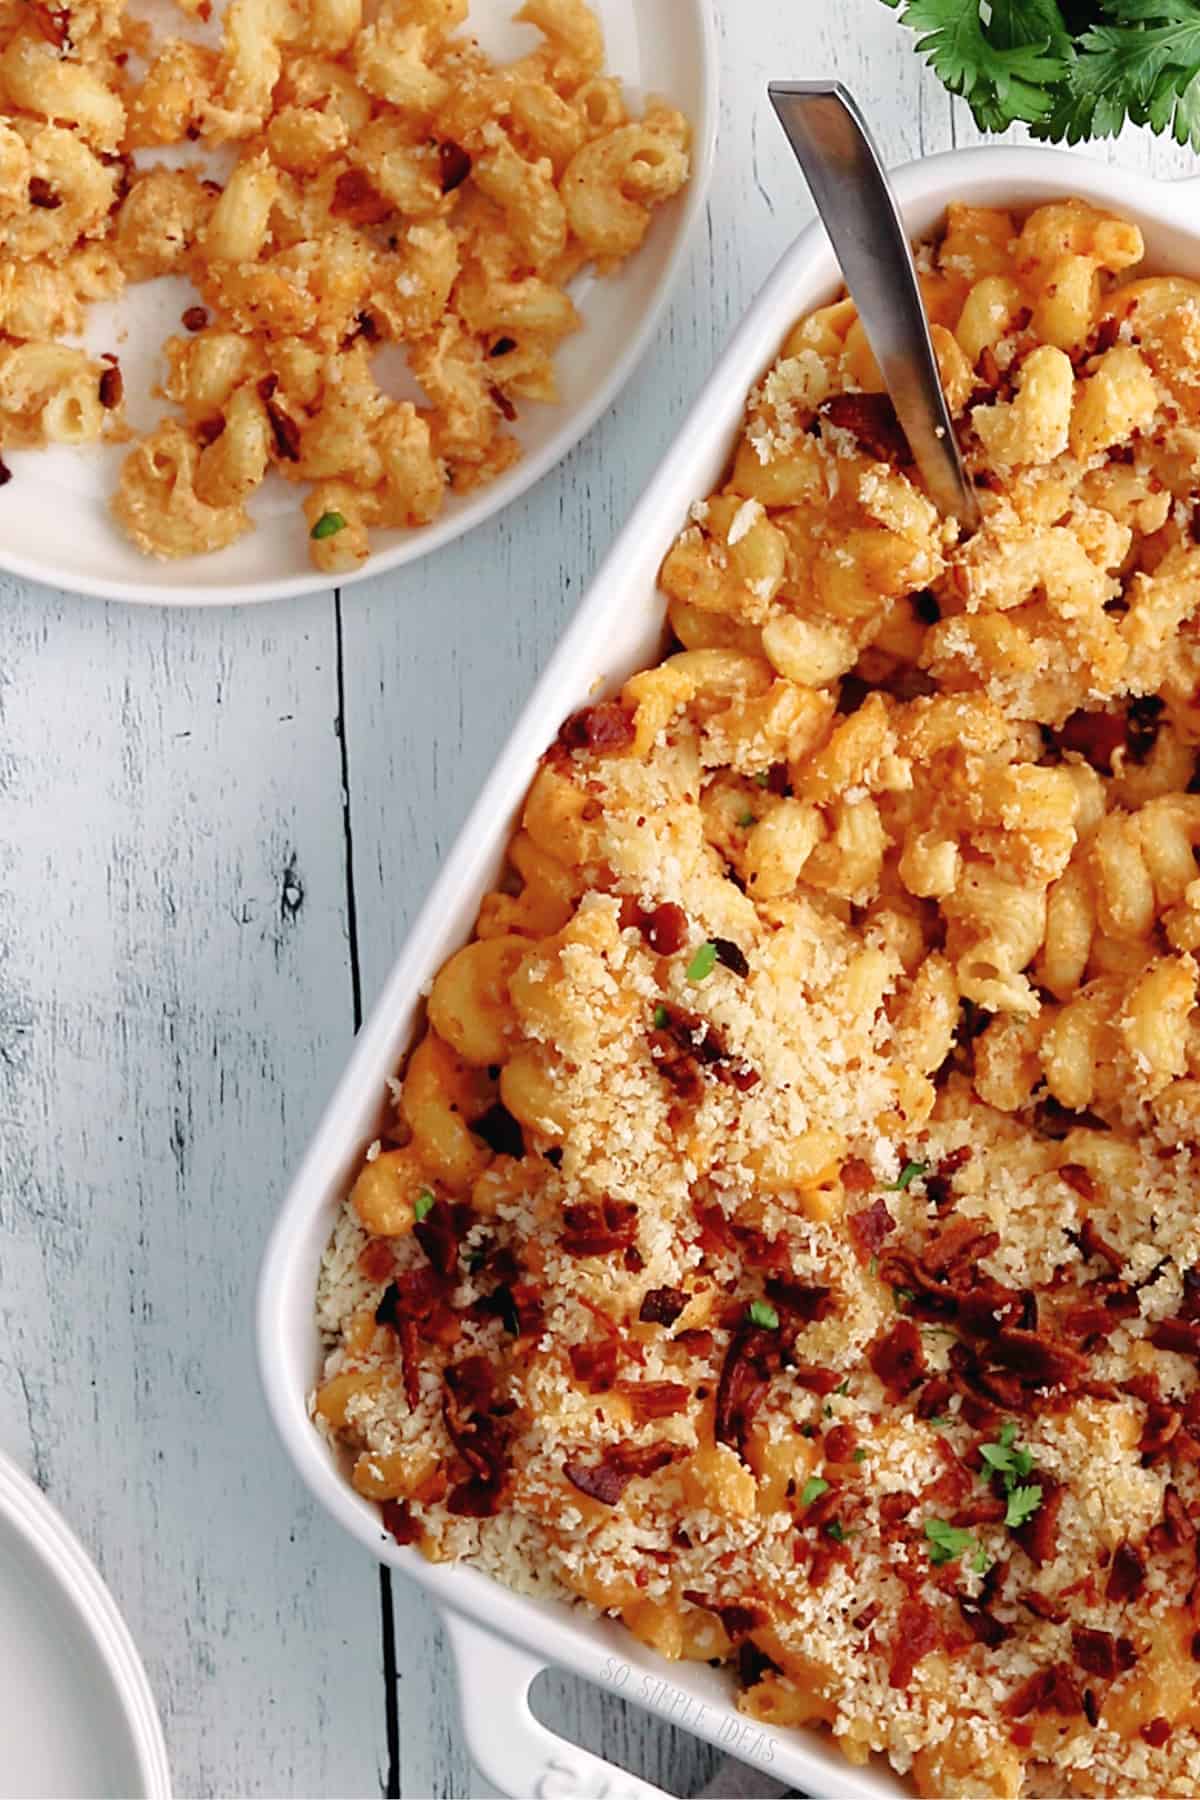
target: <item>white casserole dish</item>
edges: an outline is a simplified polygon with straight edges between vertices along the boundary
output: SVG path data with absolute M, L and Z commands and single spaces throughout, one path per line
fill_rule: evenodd
M 884 1765 L 854 1769 L 816 1732 L 769 1732 L 736 1711 L 729 1678 L 706 1665 L 665 1663 L 617 1624 L 589 1619 L 580 1609 L 518 1597 L 470 1567 L 431 1564 L 383 1534 L 377 1509 L 354 1492 L 309 1421 L 307 1405 L 320 1363 L 313 1304 L 318 1268 L 342 1195 L 382 1116 L 387 1084 L 414 1037 L 428 981 L 449 953 L 469 936 L 481 896 L 493 884 L 534 766 L 566 715 L 652 659 L 662 639 L 664 604 L 656 589 L 656 573 L 693 500 L 716 487 L 728 460 L 748 391 L 769 365 L 793 319 L 832 298 L 839 276 L 824 232 L 814 225 L 787 252 L 737 331 L 633 515 L 613 546 L 527 706 L 446 863 L 367 1024 L 292 1187 L 268 1246 L 259 1287 L 259 1350 L 268 1403 L 287 1448 L 314 1495 L 369 1549 L 422 1586 L 442 1613 L 459 1665 L 461 1691 L 489 1702 L 463 1705 L 464 1730 L 474 1761 L 495 1786 L 509 1796 L 591 1796 L 603 1800 L 660 1793 L 552 1735 L 532 1718 L 527 1701 L 528 1684 L 550 1662 L 586 1676 L 822 1800 L 876 1800 L 908 1791 Z M 1146 235 L 1146 268 L 1200 276 L 1200 178 L 1167 184 L 1059 150 L 998 147 L 947 153 L 901 169 L 894 178 L 900 205 L 913 236 L 930 229 L 950 199 L 1022 209 L 1074 193 L 1135 219 Z

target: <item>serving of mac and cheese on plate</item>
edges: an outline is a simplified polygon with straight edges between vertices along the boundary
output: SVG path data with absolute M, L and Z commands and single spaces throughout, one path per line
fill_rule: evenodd
M 377 532 L 423 532 L 459 502 L 511 474 L 522 455 L 521 418 L 559 405 L 561 349 L 585 323 L 576 299 L 581 274 L 599 288 L 642 249 L 656 211 L 686 188 L 691 169 L 691 123 L 674 103 L 654 95 L 635 105 L 609 67 L 600 15 L 581 0 L 528 0 L 516 15 L 514 55 L 498 59 L 481 48 L 465 0 L 232 0 L 209 27 L 209 0 L 182 0 L 176 28 L 154 33 L 118 0 L 53 6 L 13 0 L 0 24 L 0 458 L 26 448 L 107 449 L 112 525 L 142 556 L 171 561 L 227 552 L 253 529 L 249 505 L 272 473 L 293 485 L 284 503 L 311 568 L 338 579 L 363 567 Z M 130 345 L 126 299 L 149 282 L 157 297 Z M 0 462 L 11 513 L 37 461 Z M 132 412 L 131 360 L 147 373 Z M 610 365 L 625 357 L 626 339 L 603 346 Z M 573 440 L 565 415 L 558 454 Z
M 663 1656 L 729 1663 L 741 1710 L 766 1727 L 821 1726 L 855 1763 L 880 1752 L 926 1796 L 1195 1794 L 1200 1788 L 1200 1223 L 1194 1198 L 1200 1114 L 1200 870 L 1200 282 L 1145 271 L 1138 227 L 1067 199 L 1027 215 L 954 204 L 918 262 L 944 384 L 984 519 L 965 540 L 926 499 L 851 303 L 840 299 L 799 321 L 754 392 L 721 490 L 699 501 L 660 570 L 670 639 L 662 658 L 568 719 L 535 773 L 501 879 L 428 991 L 426 1023 L 338 1219 L 316 1296 L 327 1355 L 311 1411 L 390 1534 L 436 1561 L 466 1560 L 513 1587 L 617 1618 Z

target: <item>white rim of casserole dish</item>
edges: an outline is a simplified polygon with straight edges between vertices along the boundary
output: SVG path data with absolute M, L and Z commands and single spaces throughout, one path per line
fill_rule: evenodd
M 428 1563 L 417 1550 L 397 1545 L 382 1532 L 377 1508 L 354 1492 L 310 1421 L 307 1406 L 318 1366 L 315 1294 L 318 1266 L 351 1174 L 382 1116 L 387 1084 L 409 1047 L 429 980 L 446 956 L 466 938 L 479 900 L 498 868 L 537 761 L 570 711 L 622 682 L 661 636 L 665 604 L 655 585 L 657 570 L 695 499 L 708 495 L 726 467 L 748 392 L 774 358 L 792 320 L 832 297 L 840 277 L 822 228 L 813 224 L 785 253 L 722 355 L 629 521 L 614 541 L 475 804 L 365 1025 L 283 1205 L 265 1253 L 258 1295 L 258 1353 L 268 1405 L 283 1441 L 305 1483 L 325 1508 L 375 1555 L 419 1583 L 448 1615 L 465 1679 L 478 1652 L 462 1651 L 467 1621 L 528 1654 L 531 1669 L 551 1662 L 588 1677 L 824 1800 L 881 1800 L 908 1791 L 880 1760 L 865 1769 L 847 1764 L 828 1736 L 807 1730 L 763 1731 L 736 1710 L 727 1679 L 704 1665 L 668 1663 L 640 1645 L 624 1628 L 568 1605 L 521 1597 L 471 1566 Z M 1078 153 L 1027 147 L 979 147 L 907 164 L 893 176 L 901 209 L 913 236 L 931 228 L 951 199 L 1022 209 L 1072 193 L 1133 217 L 1147 234 L 1147 265 L 1200 275 L 1200 176 L 1174 182 L 1136 175 Z M 555 1786 L 543 1759 L 539 1784 L 508 1785 L 507 1793 L 657 1793 L 615 1771 L 616 1787 Z M 618 645 L 640 620 L 639 649 L 622 655 Z M 577 1769 L 607 1767 L 570 1749 Z
M 707 203 L 714 167 L 719 115 L 719 52 L 713 0 L 670 0 L 691 11 L 699 59 L 699 99 L 692 109 L 691 177 L 683 193 L 652 222 L 652 229 L 672 238 L 661 276 L 635 329 L 617 345 L 607 375 L 577 410 L 564 409 L 558 428 L 542 446 L 525 454 L 510 470 L 480 490 L 468 505 L 427 525 L 403 531 L 386 547 L 371 551 L 360 567 L 332 576 L 314 568 L 303 574 L 236 582 L 205 580 L 177 583 L 154 579 L 154 561 L 146 559 L 146 579 L 129 582 L 109 576 L 72 573 L 66 584 L 53 559 L 7 553 L 0 560 L 0 573 L 104 600 L 175 607 L 214 607 L 256 604 L 342 589 L 419 561 L 469 533 L 523 497 L 572 452 L 619 397 L 649 347 L 675 289 Z M 603 332 L 602 321 L 587 329 Z M 187 559 L 202 566 L 204 556 Z

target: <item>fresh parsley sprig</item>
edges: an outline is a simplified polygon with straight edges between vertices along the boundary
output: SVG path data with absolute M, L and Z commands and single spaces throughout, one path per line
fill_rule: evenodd
M 884 0 L 891 7 L 902 7 L 901 21 L 918 34 L 917 48 L 950 91 L 965 98 L 982 130 L 1001 131 L 1017 121 L 1028 124 L 1037 138 L 1073 143 L 1116 135 L 1128 120 L 1200 150 L 1200 0 L 991 0 Z

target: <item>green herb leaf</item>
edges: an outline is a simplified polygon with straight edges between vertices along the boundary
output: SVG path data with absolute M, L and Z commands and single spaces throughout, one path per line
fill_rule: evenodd
M 717 949 L 713 942 L 705 942 L 696 951 L 685 972 L 687 981 L 694 984 L 700 983 L 707 979 L 714 969 L 717 959 Z
M 973 1566 L 976 1572 L 982 1574 L 986 1573 L 991 1564 L 991 1559 L 984 1545 L 978 1543 L 973 1560 Z
M 848 1376 L 833 1390 L 836 1395 L 844 1395 L 848 1393 L 850 1384 Z
M 802 1507 L 806 1508 L 822 1494 L 828 1491 L 830 1484 L 825 1480 L 819 1477 L 813 1476 L 806 1481 L 800 1495 L 800 1503 Z
M 1015 1445 L 1016 1427 L 1015 1422 L 1007 1421 L 1001 1426 L 996 1443 L 989 1443 L 980 1445 L 980 1455 L 992 1473 L 999 1476 L 1005 1491 L 1011 1493 L 1018 1480 L 1028 1475 L 1034 1467 L 1034 1455 L 1029 1449 Z
M 337 534 L 346 528 L 347 522 L 343 515 L 336 511 L 327 511 L 320 516 L 312 527 L 310 534 L 311 538 L 319 541 Z
M 896 1182 L 889 1184 L 884 1184 L 884 1192 L 896 1192 L 905 1191 L 916 1178 L 926 1173 L 930 1165 L 926 1162 L 910 1161 L 903 1168 Z
M 1028 1486 L 1017 1486 L 1010 1491 L 1004 1523 L 1010 1529 L 1017 1529 L 1035 1514 L 1042 1502 L 1043 1491 L 1040 1485 L 1035 1484 Z
M 839 1520 L 833 1519 L 826 1524 L 824 1528 L 825 1532 L 830 1538 L 839 1543 L 844 1542 L 852 1533 L 848 1531 Z
M 775 1308 L 766 1300 L 756 1299 L 749 1303 L 746 1316 L 749 1322 L 764 1329 L 775 1330 L 779 1328 L 779 1315 Z
M 905 1305 L 912 1302 L 916 1297 L 915 1291 L 904 1287 L 894 1287 L 892 1291 L 895 1299 L 898 1305 Z
M 670 1016 L 668 1008 L 664 1004 L 659 1004 L 654 1008 L 653 1022 L 656 1029 L 666 1029 L 670 1022 Z
M 966 99 L 981 129 L 999 131 L 1018 120 L 1036 126 L 1049 119 L 1076 52 L 1056 0 L 990 0 L 985 15 L 983 0 L 908 0 L 901 15 L 902 23 L 920 34 L 917 46 L 949 91 Z
M 866 1459 L 867 1455 L 866 1449 L 860 1446 L 853 1451 L 853 1462 L 860 1463 Z
M 435 1205 L 435 1196 L 428 1188 L 422 1188 L 415 1199 L 413 1208 L 415 1218 L 418 1222 L 424 1220 Z
M 975 1541 L 969 1531 L 951 1526 L 948 1522 L 935 1518 L 924 1520 L 924 1532 L 930 1546 L 930 1560 L 935 1565 L 940 1565 L 957 1559 L 975 1547 Z

